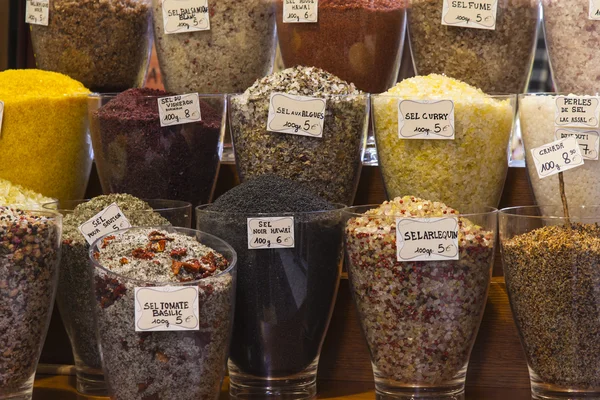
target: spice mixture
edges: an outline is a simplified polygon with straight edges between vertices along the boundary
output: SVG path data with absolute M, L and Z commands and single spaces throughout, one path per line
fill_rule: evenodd
M 230 336 L 234 289 L 233 279 L 231 273 L 221 273 L 230 265 L 224 256 L 201 244 L 195 238 L 175 231 L 147 228 L 129 230 L 105 237 L 100 246 L 91 250 L 100 265 L 111 270 L 114 274 L 95 267 L 95 283 L 96 311 L 103 358 L 103 364 L 112 396 L 116 400 L 176 400 L 217 399 L 223 376 Z M 134 301 L 134 288 L 141 286 L 154 286 L 168 282 L 177 283 L 202 279 L 188 284 L 199 287 L 199 309 L 200 331 L 135 332 Z
M 41 69 L 63 73 L 81 82 L 87 87 L 98 92 L 118 92 L 129 88 L 143 86 L 151 48 L 151 10 L 148 0 L 49 0 L 49 26 L 31 25 L 32 40 L 37 66 Z
M 164 91 L 143 88 L 128 90 L 118 95 L 92 114 L 91 129 L 96 161 L 104 193 L 129 193 L 141 198 L 157 198 L 188 201 L 195 205 L 207 203 L 211 197 L 219 168 L 221 133 L 224 106 L 222 98 L 214 98 L 214 105 L 202 100 L 200 104 L 202 121 L 191 123 L 161 127 L 157 98 L 175 95 Z
M 241 95 L 232 97 L 230 107 L 230 123 L 239 174 L 242 181 L 266 174 L 273 174 L 304 183 L 316 194 L 332 202 L 346 204 L 352 204 L 359 178 L 368 118 L 368 98 L 352 85 L 320 69 L 311 67 L 293 67 L 257 81 Z M 271 92 L 281 92 L 296 95 L 327 98 L 323 134 L 320 138 L 266 131 Z
M 50 319 L 54 298 L 60 253 L 60 217 L 52 218 L 31 212 L 0 206 L 0 389 L 8 391 L 22 389 L 35 372 Z
M 89 265 L 89 246 L 83 235 L 78 231 L 79 226 L 110 205 L 116 203 L 133 226 L 146 226 L 169 225 L 169 222 L 157 213 L 145 202 L 132 196 L 124 194 L 112 194 L 105 196 L 99 196 L 87 202 L 81 203 L 71 212 L 66 213 L 63 224 L 64 228 L 61 265 L 57 296 L 57 302 L 64 326 L 69 336 L 76 361 L 78 373 L 100 374 L 102 369 L 93 316 L 94 305 L 89 286 L 92 279 L 92 271 Z
M 502 241 L 504 271 L 512 309 L 521 337 L 530 368 L 543 382 L 582 390 L 600 387 L 600 377 L 597 372 L 600 368 L 600 355 L 597 350 L 597 345 L 600 341 L 600 321 L 597 317 L 600 288 L 600 227 L 596 224 L 573 224 L 569 226 L 548 226 Z
M 397 262 L 395 220 L 396 216 L 439 217 L 459 213 L 441 203 L 428 201 L 413 197 L 397 198 L 348 221 L 346 227 L 346 239 L 347 259 L 353 294 L 360 315 L 362 327 L 370 348 L 376 376 L 409 384 L 439 384 L 453 379 L 467 364 L 485 306 L 494 256 L 494 233 L 476 225 L 466 218 L 459 217 L 459 261 Z
M 552 176 L 542 179 L 538 179 L 535 164 L 530 150 L 551 142 L 555 141 L 555 124 L 556 96 L 534 95 L 520 97 L 519 104 L 519 112 L 522 136 L 525 148 L 526 164 L 537 205 L 556 205 L 561 203 L 561 197 L 558 189 L 558 175 Z M 586 161 L 583 165 L 564 174 L 565 193 L 571 204 L 580 205 L 596 204 L 600 196 L 600 161 Z
M 509 99 L 494 99 L 478 89 L 460 81 L 440 75 L 433 74 L 406 79 L 384 94 L 373 98 L 375 132 L 379 159 L 388 197 L 393 198 L 408 193 L 453 205 L 467 203 L 494 206 L 499 204 L 508 168 L 507 148 L 512 129 L 515 104 Z M 400 99 L 419 100 L 452 100 L 454 104 L 455 140 L 440 140 L 400 139 L 398 133 L 398 103 Z
M 33 190 L 45 196 L 66 200 L 83 198 L 92 162 L 92 157 L 87 128 L 87 97 L 90 92 L 80 83 L 58 73 L 30 69 L 26 70 L 8 70 L 0 72 L 0 98 L 5 104 L 0 142 L 0 177 Z
M 495 30 L 478 29 L 441 25 L 443 0 L 410 0 L 411 4 L 408 10 L 408 25 L 415 68 L 418 74 L 425 75 L 433 73 L 444 74 L 480 88 L 487 93 L 520 93 L 525 90 L 532 59 L 539 17 L 539 0 L 510 0 L 498 2 L 496 25 Z
M 557 91 L 579 93 L 595 93 L 599 91 L 600 65 L 597 56 L 597 49 L 600 42 L 600 21 L 588 19 L 590 3 L 588 0 L 543 0 L 545 36 L 552 69 L 552 74 Z
M 167 90 L 179 93 L 197 92 L 202 93 L 240 93 L 254 81 L 272 72 L 276 46 L 275 21 L 272 0 L 244 0 L 243 5 L 237 0 L 209 0 L 210 30 L 186 33 L 164 34 L 162 0 L 153 0 L 154 12 L 154 25 L 155 43 L 163 80 Z
M 266 378 L 288 376 L 305 370 L 318 357 L 330 318 L 336 296 L 341 267 L 342 243 L 342 224 L 340 211 L 298 183 L 275 176 L 265 175 L 237 186 L 220 197 L 203 211 L 198 211 L 198 229 L 211 233 L 224 239 L 236 250 L 238 257 L 238 274 L 234 329 L 230 357 L 230 362 L 243 373 Z M 247 219 L 259 213 L 277 213 L 294 216 L 295 249 L 270 249 L 248 250 Z M 320 213 L 310 214 L 315 211 L 324 211 Z
M 10 181 L 0 178 L 0 205 L 17 205 L 32 208 L 40 208 L 42 205 L 54 202 L 55 200 L 44 196 L 29 189 L 23 187 L 19 185 L 13 184 Z
M 318 4 L 318 23 L 283 23 L 283 0 L 276 0 L 278 38 L 283 60 L 286 66 L 307 65 L 321 68 L 347 81 L 352 82 L 361 90 L 371 93 L 381 93 L 393 86 L 397 81 L 404 36 L 405 0 L 320 0 Z

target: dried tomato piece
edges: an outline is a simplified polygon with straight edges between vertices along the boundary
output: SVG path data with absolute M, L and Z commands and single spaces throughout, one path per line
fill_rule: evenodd
M 142 248 L 137 248 L 132 251 L 132 256 L 135 258 L 143 259 L 148 260 L 154 258 L 154 253 L 153 253 Z

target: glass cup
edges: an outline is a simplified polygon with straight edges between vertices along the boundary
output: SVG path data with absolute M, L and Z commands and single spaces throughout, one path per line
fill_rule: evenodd
M 143 87 L 152 47 L 151 5 L 149 0 L 130 0 L 125 3 L 111 1 L 101 2 L 94 0 L 49 0 L 49 17 L 46 25 L 30 24 L 33 49 L 37 66 L 41 69 L 62 73 L 82 83 L 91 90 L 102 92 L 121 91 L 133 87 Z
M 458 246 L 460 260 L 399 262 L 396 253 L 396 218 L 406 215 L 366 215 L 365 212 L 379 206 L 355 206 L 344 210 L 346 221 L 345 238 L 346 246 L 346 259 L 353 298 L 358 310 L 361 326 L 370 350 L 377 399 L 464 399 L 465 381 L 469 358 L 481 321 L 486 303 L 494 258 L 497 218 L 495 208 L 463 205 L 459 209 L 467 213 L 456 214 L 459 220 Z M 440 217 L 418 217 L 427 219 Z
M 366 94 L 356 95 L 334 95 L 320 96 L 326 98 L 326 109 L 324 117 L 322 138 L 267 131 L 267 126 L 270 95 L 254 96 L 241 95 L 230 95 L 229 123 L 234 147 L 237 169 L 242 182 L 264 174 L 275 174 L 285 178 L 302 182 L 316 194 L 333 203 L 352 204 L 359 181 L 369 123 L 370 96 Z
M 158 110 L 158 99 L 165 96 L 142 96 L 130 98 L 127 105 L 111 106 L 111 102 L 115 101 L 116 94 L 94 94 L 89 97 L 90 107 L 91 135 L 99 177 L 104 193 L 128 193 L 141 198 L 161 198 L 188 201 L 195 206 L 209 202 L 213 193 L 219 169 L 220 158 L 222 154 L 226 115 L 226 97 L 222 95 L 199 95 L 202 121 L 162 127 Z
M 531 72 L 532 61 L 535 53 L 537 34 L 541 18 L 540 0 L 510 0 L 497 2 L 495 29 L 479 29 L 471 27 L 448 26 L 441 23 L 444 0 L 410 0 L 407 15 L 411 51 L 416 75 L 441 74 L 458 79 L 489 93 L 521 93 L 526 90 Z
M 94 304 L 90 294 L 90 288 L 88 284 L 91 280 L 93 271 L 89 267 L 88 252 L 90 246 L 80 234 L 79 240 L 63 239 L 62 255 L 56 300 L 63 324 L 69 337 L 75 361 L 76 381 L 76 387 L 79 392 L 86 395 L 102 396 L 107 394 L 106 384 L 104 379 L 93 317 Z M 146 216 L 154 212 L 165 218 L 165 224 L 187 228 L 191 226 L 192 208 L 190 203 L 178 201 L 156 199 L 146 201 L 154 210 L 137 211 L 123 210 L 133 226 L 137 225 L 150 218 Z M 90 200 L 61 202 L 59 211 L 65 218 L 65 231 L 69 230 L 69 237 L 74 236 L 78 226 L 73 226 L 69 216 L 77 205 L 84 203 Z M 90 212 L 90 218 L 97 213 Z M 156 217 L 151 219 L 156 222 Z
M 220 236 L 234 247 L 239 259 L 236 308 L 233 336 L 229 361 L 230 393 L 232 398 L 262 398 L 307 399 L 316 396 L 316 380 L 319 357 L 336 298 L 341 270 L 343 248 L 341 206 L 333 210 L 300 213 L 256 214 L 236 214 L 211 211 L 204 206 L 196 207 L 197 228 Z M 294 234 L 294 248 L 249 248 L 248 231 L 248 218 L 293 218 Z
M 34 210 L 18 211 L 19 215 L 15 217 L 19 207 L 15 205 L 0 207 L 0 399 L 31 400 L 35 373 L 48 328 L 53 308 L 59 270 L 62 217 L 59 213 Z
M 600 399 L 600 354 L 597 350 L 600 334 L 599 302 L 600 272 L 600 207 L 596 206 L 570 206 L 568 219 L 564 217 L 562 206 L 550 205 L 506 208 L 499 212 L 500 240 L 505 279 L 512 312 L 519 334 L 528 365 L 533 399 Z
M 313 23 L 289 23 L 283 21 L 284 0 L 276 0 L 277 33 L 283 62 L 286 67 L 301 65 L 318 67 L 348 82 L 354 83 L 358 89 L 370 93 L 379 93 L 384 92 L 395 84 L 398 78 L 405 33 L 405 0 L 374 0 L 355 2 L 323 2 L 318 5 L 318 21 Z
M 378 152 L 379 161 L 388 198 L 392 199 L 407 194 L 434 201 L 440 201 L 452 207 L 469 200 L 473 204 L 499 205 L 508 169 L 508 144 L 513 129 L 516 106 L 516 95 L 489 96 L 484 99 L 474 99 L 468 96 L 453 99 L 455 136 L 454 140 L 406 139 L 399 137 L 398 124 L 398 103 L 402 100 L 422 100 L 424 99 L 385 95 L 373 95 L 372 100 L 372 115 Z
M 568 93 L 579 93 L 594 92 L 599 90 L 598 79 L 600 72 L 600 58 L 597 53 L 597 49 L 600 42 L 600 36 L 597 32 L 600 28 L 600 21 L 589 18 L 589 12 L 594 3 L 587 0 L 542 0 L 544 19 L 544 28 L 545 38 L 555 90 Z
M 600 162 L 594 160 L 599 156 L 595 146 L 598 142 L 598 135 L 594 128 L 580 129 L 563 128 L 557 130 L 555 126 L 556 110 L 556 97 L 568 95 L 553 93 L 541 93 L 537 94 L 525 94 L 519 95 L 519 113 L 522 136 L 524 142 L 526 163 L 529 179 L 534 195 L 537 204 L 561 204 L 558 175 L 540 179 L 537 173 L 531 150 L 554 141 L 574 134 L 581 135 L 580 148 L 584 161 L 584 165 L 564 173 L 564 186 L 567 199 L 574 204 L 596 204 L 600 198 Z
M 153 8 L 155 44 L 162 77 L 166 90 L 179 93 L 234 93 L 244 91 L 256 81 L 272 72 L 277 45 L 275 19 L 272 0 L 244 0 L 243 7 L 238 0 L 208 1 L 209 13 L 208 29 L 200 31 L 180 32 L 174 34 L 170 26 L 165 30 L 163 15 L 163 4 L 168 0 L 152 0 Z
M 90 248 L 89 255 L 93 270 L 94 292 L 87 294 L 92 300 L 102 358 L 102 364 L 111 398 L 117 400 L 170 399 L 186 400 L 199 399 L 216 399 L 220 393 L 231 337 L 235 299 L 235 290 L 237 259 L 235 251 L 224 241 L 214 236 L 196 230 L 172 227 L 155 227 L 173 234 L 186 235 L 222 254 L 230 264 L 227 269 L 213 276 L 198 280 L 180 283 L 136 280 L 113 272 L 96 261 L 94 254 L 99 251 L 106 236 L 99 238 Z M 158 287 L 162 286 L 179 287 L 198 286 L 199 331 L 146 331 L 136 332 L 134 293 L 136 287 Z M 123 235 L 136 232 L 143 228 L 131 228 L 113 233 L 117 242 Z

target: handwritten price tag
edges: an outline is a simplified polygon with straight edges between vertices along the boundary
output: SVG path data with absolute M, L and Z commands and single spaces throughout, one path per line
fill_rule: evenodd
M 248 249 L 266 249 L 291 248 L 295 248 L 294 223 L 294 217 L 266 217 L 264 218 L 247 218 L 248 238 Z
M 396 234 L 397 256 L 397 261 L 428 261 L 459 260 L 458 235 L 458 217 L 444 217 L 442 218 L 396 218 Z
M 599 132 L 594 130 L 581 130 L 558 128 L 555 132 L 555 139 L 558 140 L 570 137 L 574 137 L 578 143 L 584 160 L 598 160 L 600 145 L 600 140 Z
M 569 137 L 564 139 L 558 140 L 540 147 L 532 149 L 531 151 L 538 175 L 540 179 L 581 166 L 584 162 L 577 140 L 573 137 Z
M 497 12 L 498 0 L 444 0 L 442 12 L 442 25 L 492 30 L 495 30 Z
M 592 20 L 600 20 L 600 0 L 590 0 L 589 3 L 589 19 Z
M 170 34 L 210 30 L 210 20 L 208 4 L 208 0 L 162 0 L 162 6 L 164 34 Z
M 398 104 L 398 130 L 399 138 L 406 139 L 454 139 L 455 135 L 454 126 L 454 103 L 450 100 L 431 101 L 427 100 L 400 100 Z
M 79 231 L 90 245 L 99 237 L 124 229 L 132 227 L 130 223 L 116 203 L 113 203 L 78 227 Z
M 183 124 L 201 121 L 201 113 L 198 93 L 159 98 L 158 101 L 160 121 L 161 127 Z
M 283 23 L 314 23 L 318 22 L 318 0 L 283 0 Z
M 284 93 L 271 93 L 267 126 L 267 131 L 307 136 L 321 138 L 323 134 L 324 121 L 326 108 L 326 100 L 322 98 L 309 97 L 292 95 Z
M 48 26 L 49 20 L 49 0 L 26 0 L 26 23 L 39 25 Z
M 556 96 L 555 123 L 556 127 L 572 127 L 593 128 L 598 127 L 600 120 L 600 98 L 588 96 L 577 97 L 569 96 Z
M 198 286 L 174 287 L 176 286 L 165 286 L 163 287 L 136 287 L 134 292 L 135 296 L 135 331 L 199 331 Z

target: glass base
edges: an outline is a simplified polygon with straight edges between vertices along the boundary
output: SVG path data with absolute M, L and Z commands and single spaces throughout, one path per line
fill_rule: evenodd
M 76 388 L 78 392 L 85 395 L 94 396 L 100 396 L 98 397 L 108 396 L 108 392 L 106 383 L 105 383 L 103 374 L 99 373 L 93 373 L 80 371 L 76 371 Z
M 245 374 L 238 369 L 230 360 L 229 364 L 230 390 L 230 397 L 233 399 L 244 399 L 242 400 L 264 399 L 298 400 L 315 398 L 317 393 L 316 382 L 318 358 L 306 369 L 300 373 L 294 375 L 282 377 L 259 377 L 252 375 Z
M 8 389 L 0 388 L 0 400 L 31 400 L 33 395 L 33 385 L 35 374 L 33 374 L 26 382 L 19 387 L 12 389 Z
M 573 400 L 577 399 L 594 400 L 600 400 L 600 388 L 586 390 L 576 389 L 560 386 L 531 381 L 532 393 L 532 399 L 537 400 Z
M 426 386 L 401 384 L 390 380 L 376 379 L 375 385 L 376 391 L 376 399 L 379 400 L 452 400 L 465 400 L 464 387 L 464 382 L 453 384 L 449 384 L 441 386 Z

